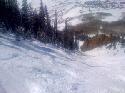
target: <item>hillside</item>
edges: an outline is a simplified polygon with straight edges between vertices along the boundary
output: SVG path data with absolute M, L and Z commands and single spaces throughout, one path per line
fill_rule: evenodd
M 52 47 L 51 45 L 47 45 L 43 44 L 36 40 L 32 41 L 26 40 L 22 40 L 17 42 L 12 34 L 0 34 L 0 93 L 124 93 L 125 91 L 124 86 L 125 88 L 125 65 L 124 61 L 125 59 L 124 48 L 121 48 L 119 44 L 117 44 L 117 48 L 115 49 L 111 48 L 111 49 L 104 47 L 97 48 L 93 50 L 85 52 L 86 53 L 73 53 L 67 52 L 62 49 Z

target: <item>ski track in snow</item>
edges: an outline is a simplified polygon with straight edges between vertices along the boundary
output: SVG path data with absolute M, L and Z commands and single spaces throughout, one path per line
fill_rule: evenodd
M 55 48 L 50 45 L 45 45 L 37 41 L 26 41 L 22 40 L 18 42 L 15 41 L 13 36 L 8 35 L 0 35 L 0 93 L 125 93 L 125 57 L 123 49 L 122 50 L 119 46 L 116 50 L 108 50 L 104 48 L 105 47 L 95 49 L 84 53 L 78 54 L 65 52 L 64 50 L 57 48 Z

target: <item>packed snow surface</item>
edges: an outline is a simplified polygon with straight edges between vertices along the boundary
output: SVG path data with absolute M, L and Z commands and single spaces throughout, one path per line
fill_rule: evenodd
M 55 48 L 50 45 L 46 45 L 41 43 L 37 41 L 22 40 L 17 42 L 14 38 L 14 36 L 12 35 L 6 35 L 0 34 L 0 93 L 125 93 L 125 59 L 124 48 L 122 48 L 118 44 L 116 49 L 110 49 L 110 50 L 104 47 L 94 49 L 90 51 L 88 51 L 84 53 L 72 53 L 64 51 L 63 49 Z

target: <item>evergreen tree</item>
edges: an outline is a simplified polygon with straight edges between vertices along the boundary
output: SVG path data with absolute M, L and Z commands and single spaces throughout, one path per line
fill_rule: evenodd
M 49 42 L 52 41 L 53 31 L 52 33 L 51 23 L 49 15 L 47 8 L 47 7 L 46 5 L 44 11 L 45 9 L 45 24 L 46 26 L 45 31 L 47 35 L 49 38 L 48 42 L 49 40 Z M 51 40 L 50 41 L 50 39 L 51 39 Z
M 33 23 L 33 30 L 32 28 L 33 32 L 34 38 L 37 38 L 38 40 L 38 33 L 40 26 L 40 21 L 39 16 L 36 10 L 34 10 L 32 19 Z
M 47 6 L 45 6 L 45 15 L 46 19 L 45 17 L 47 26 L 51 26 L 50 23 L 51 23 L 49 15 L 47 8 Z
M 6 10 L 5 0 L 0 0 L 0 22 L 1 24 L 4 20 L 5 22 L 5 15 L 4 17 Z
M 4 25 L 5 25 L 7 29 L 11 29 L 14 33 L 15 32 L 19 25 L 19 19 L 20 21 L 19 17 L 20 18 L 19 6 L 18 8 L 17 0 L 4 0 L 0 1 L 0 12 L 3 12 L 0 14 L 0 18 L 3 23 L 4 21 Z
M 41 0 L 40 7 L 39 17 L 40 19 L 40 27 L 41 31 L 44 31 L 45 29 L 45 13 L 44 8 L 43 1 Z
M 24 37 L 25 38 L 26 38 L 29 27 L 28 20 L 29 22 L 28 17 L 28 7 L 27 0 L 23 0 L 22 3 L 22 12 L 21 17 L 22 15 L 21 19 L 22 19 L 21 25 L 22 23 L 22 27 L 24 27 L 24 35 L 23 33 Z
M 55 18 L 54 25 L 53 38 L 53 42 L 56 43 L 57 37 L 57 11 L 55 9 Z
M 17 2 L 17 0 L 13 0 L 11 1 L 12 5 L 12 16 L 11 14 L 12 23 L 10 23 L 15 25 L 13 25 L 16 30 L 17 30 L 19 25 L 20 25 L 20 13 L 19 8 Z
M 41 39 L 42 38 L 42 41 L 46 42 L 47 40 L 47 32 L 46 34 L 47 28 L 46 19 L 45 8 L 42 0 L 41 0 L 39 12 L 39 17 L 38 15 L 39 19 L 38 21 L 39 21 L 38 33 L 40 41 Z M 42 37 L 39 36 L 42 36 L 39 34 L 43 34 Z
M 27 33 L 24 34 L 26 34 L 26 38 L 30 38 L 33 37 L 33 25 L 34 19 L 33 21 L 34 12 L 33 14 L 34 11 L 31 5 L 31 4 L 32 3 L 28 4 L 27 15 L 27 23 L 26 21 L 27 25 L 27 30 L 26 28 L 27 32 L 26 30 Z

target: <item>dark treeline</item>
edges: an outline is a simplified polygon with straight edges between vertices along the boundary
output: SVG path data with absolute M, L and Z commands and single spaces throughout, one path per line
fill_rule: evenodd
M 67 49 L 76 49 L 77 47 L 77 43 L 75 39 L 75 34 L 67 30 L 62 32 L 58 31 L 57 28 L 57 17 L 55 12 L 55 19 L 54 26 L 55 27 L 51 26 L 51 22 L 49 16 L 48 9 L 47 11 L 47 6 L 43 4 L 42 0 L 41 0 L 40 7 L 39 11 L 38 12 L 35 8 L 34 10 L 31 5 L 27 3 L 27 0 L 23 0 L 22 2 L 22 6 L 23 7 L 19 8 L 17 0 L 0 0 L 0 24 L 1 26 L 6 28 L 7 30 L 5 31 L 10 31 L 15 34 L 17 40 L 20 40 L 20 38 L 27 39 L 36 39 L 41 41 L 42 42 L 47 43 L 51 43 L 61 47 L 63 47 Z

